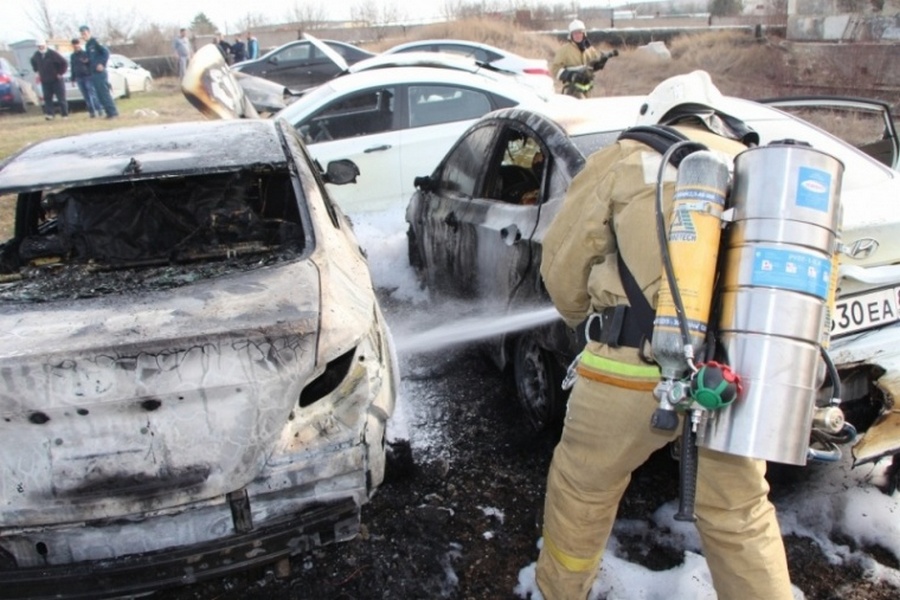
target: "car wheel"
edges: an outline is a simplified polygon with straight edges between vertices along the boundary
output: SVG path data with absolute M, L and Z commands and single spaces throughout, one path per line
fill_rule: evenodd
M 567 394 L 560 388 L 563 377 L 562 369 L 550 351 L 540 346 L 537 334 L 529 332 L 518 337 L 515 342 L 513 369 L 518 398 L 525 417 L 531 427 L 538 432 L 550 429 L 559 423 L 564 413 Z
M 152 82 L 150 78 L 148 78 L 144 80 L 143 86 L 143 90 L 144 92 L 148 92 L 152 90 Z
M 131 97 L 130 89 L 127 80 L 125 80 L 124 85 L 124 91 L 122 97 L 123 98 L 127 99 Z

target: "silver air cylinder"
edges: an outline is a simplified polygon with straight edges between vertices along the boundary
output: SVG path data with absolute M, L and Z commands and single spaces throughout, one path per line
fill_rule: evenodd
M 835 158 L 806 146 L 789 143 L 777 143 L 743 152 L 736 158 L 733 195 L 734 221 L 725 246 L 726 264 L 724 269 L 720 333 L 730 366 L 742 377 L 743 393 L 733 404 L 708 416 L 698 435 L 698 446 L 731 454 L 791 464 L 805 465 L 817 391 L 820 383 L 820 345 L 825 338 L 826 306 L 834 281 L 831 274 L 839 224 L 839 202 L 843 165 Z

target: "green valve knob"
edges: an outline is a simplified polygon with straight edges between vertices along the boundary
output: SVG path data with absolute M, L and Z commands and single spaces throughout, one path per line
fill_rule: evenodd
M 726 407 L 737 398 L 741 391 L 740 377 L 728 366 L 713 361 L 702 364 L 691 381 L 690 388 L 690 395 L 695 402 L 707 410 L 716 410 Z

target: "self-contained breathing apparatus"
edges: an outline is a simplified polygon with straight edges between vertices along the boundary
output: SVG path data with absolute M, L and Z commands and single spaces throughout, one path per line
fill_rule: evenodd
M 697 447 L 763 460 L 801 465 L 809 458 L 826 458 L 840 453 L 835 443 L 851 441 L 856 435 L 839 410 L 840 379 L 826 352 L 837 281 L 842 164 L 836 159 L 801 142 L 785 140 L 746 150 L 735 157 L 733 178 L 726 160 L 667 126 L 643 126 L 628 130 L 619 137 L 643 141 L 663 154 L 657 180 L 656 208 L 657 234 L 663 261 L 662 281 L 651 330 L 646 315 L 640 327 L 644 341 L 651 340 L 652 360 L 659 365 L 661 378 L 653 392 L 660 404 L 650 423 L 656 428 L 674 430 L 682 413 L 680 504 L 675 519 L 692 521 L 697 470 Z M 619 268 L 631 310 L 646 314 L 649 305 L 620 258 Z M 670 219 L 665 224 L 662 183 L 668 163 L 678 168 Z M 816 397 L 828 370 L 833 396 L 829 406 L 816 407 Z M 827 451 L 810 448 L 811 437 L 828 445 Z

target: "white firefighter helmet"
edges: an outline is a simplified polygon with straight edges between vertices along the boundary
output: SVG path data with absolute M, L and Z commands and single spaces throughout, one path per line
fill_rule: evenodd
M 584 22 L 578 19 L 575 19 L 569 23 L 568 28 L 569 35 L 577 31 L 586 32 L 586 27 Z
M 716 88 L 707 72 L 701 70 L 697 70 L 690 73 L 671 77 L 659 83 L 647 97 L 641 108 L 637 121 L 637 125 L 664 124 L 663 118 L 676 107 L 688 105 L 714 110 L 721 110 L 723 96 L 720 91 Z

